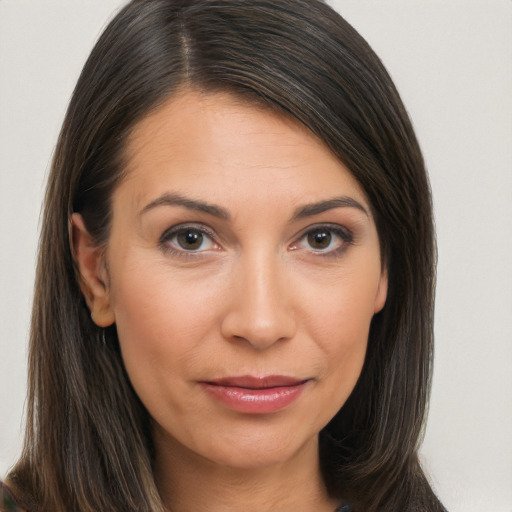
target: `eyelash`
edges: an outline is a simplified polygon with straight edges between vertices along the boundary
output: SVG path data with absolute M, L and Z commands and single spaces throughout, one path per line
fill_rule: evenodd
M 300 234 L 292 245 L 290 250 L 298 250 L 300 243 L 307 239 L 307 237 L 316 232 L 321 233 L 322 231 L 339 238 L 342 242 L 338 248 L 326 250 L 316 249 L 310 246 L 309 249 L 317 256 L 329 258 L 342 256 L 348 246 L 354 244 L 354 237 L 350 230 L 339 225 L 325 224 L 316 224 L 308 227 Z M 174 248 L 171 242 L 175 237 L 188 231 L 195 232 L 210 239 L 212 245 L 218 246 L 214 232 L 203 225 L 191 224 L 180 224 L 165 231 L 159 240 L 159 244 L 163 251 L 177 257 L 188 258 L 198 257 L 205 250 L 188 250 L 177 247 L 178 243 L 174 241 Z
M 292 250 L 296 250 L 300 248 L 296 247 L 309 236 L 316 232 L 328 232 L 331 236 L 338 237 L 341 241 L 339 247 L 327 250 L 317 249 L 309 246 L 309 250 L 313 252 L 315 256 L 327 258 L 335 258 L 339 257 L 344 253 L 348 246 L 353 245 L 354 239 L 352 232 L 348 229 L 339 225 L 331 224 L 317 224 L 304 229 L 292 247 Z
M 183 248 L 173 247 L 170 242 L 177 236 L 188 231 L 193 231 L 209 238 L 213 244 L 218 245 L 215 241 L 215 236 L 214 232 L 208 229 L 204 225 L 188 224 L 180 224 L 165 231 L 159 240 L 159 244 L 163 251 L 174 256 L 185 258 L 195 257 L 203 251 L 197 250 L 187 250 Z

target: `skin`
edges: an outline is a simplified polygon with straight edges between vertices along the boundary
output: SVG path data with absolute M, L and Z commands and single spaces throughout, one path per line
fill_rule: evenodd
M 83 289 L 94 320 L 100 327 L 116 323 L 123 359 L 132 384 L 153 419 L 156 454 L 155 477 L 168 510 L 191 511 L 266 510 L 333 511 L 337 504 L 327 497 L 318 468 L 318 433 L 340 409 L 355 386 L 364 361 L 370 320 L 385 304 L 388 278 L 381 262 L 378 237 L 368 202 L 358 182 L 315 136 L 294 121 L 241 102 L 227 94 L 207 94 L 186 89 L 138 123 L 126 146 L 127 176 L 112 195 L 113 220 L 106 250 L 94 246 L 79 214 L 72 215 L 75 253 L 83 279 Z M 298 399 L 274 413 L 258 414 L 236 412 L 207 393 L 201 382 L 236 375 L 284 375 L 307 380 Z M 199 247 L 179 244 L 201 234 L 204 229 Z M 199 209 L 184 198 L 216 207 Z M 188 238 L 175 226 L 193 229 Z M 311 204 L 323 204 L 323 208 L 308 209 Z

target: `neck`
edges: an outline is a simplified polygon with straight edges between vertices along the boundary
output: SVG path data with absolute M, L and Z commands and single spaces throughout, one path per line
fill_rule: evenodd
M 328 497 L 320 472 L 317 439 L 312 441 L 290 460 L 261 467 L 251 467 L 235 468 L 217 464 L 190 451 L 175 441 L 167 440 L 164 444 L 157 434 L 155 444 L 157 456 L 155 462 L 155 473 L 158 487 L 167 512 L 240 512 L 271 512 L 282 511 L 307 512 L 333 512 L 336 508 L 337 502 Z

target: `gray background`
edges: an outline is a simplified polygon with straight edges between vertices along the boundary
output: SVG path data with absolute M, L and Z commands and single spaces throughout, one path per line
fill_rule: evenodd
M 435 370 L 432 403 L 421 456 L 435 488 L 451 512 L 512 512 L 512 70 L 512 2 L 508 0 L 339 0 L 331 2 L 367 39 L 387 65 L 412 116 L 429 169 L 434 196 L 439 248 Z M 0 457 L 0 477 L 6 473 L 20 451 L 26 372 L 25 360 L 40 206 L 50 159 L 70 94 L 86 57 L 105 22 L 122 3 L 118 0 L 0 0 Z

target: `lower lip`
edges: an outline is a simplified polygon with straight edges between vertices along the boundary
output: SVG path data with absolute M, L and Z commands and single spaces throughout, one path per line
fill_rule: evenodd
M 306 381 L 290 386 L 283 386 L 261 389 L 251 389 L 238 387 L 224 386 L 205 383 L 203 385 L 207 392 L 216 399 L 231 409 L 238 412 L 254 414 L 265 414 L 279 411 L 294 402 L 301 394 L 307 382 Z

